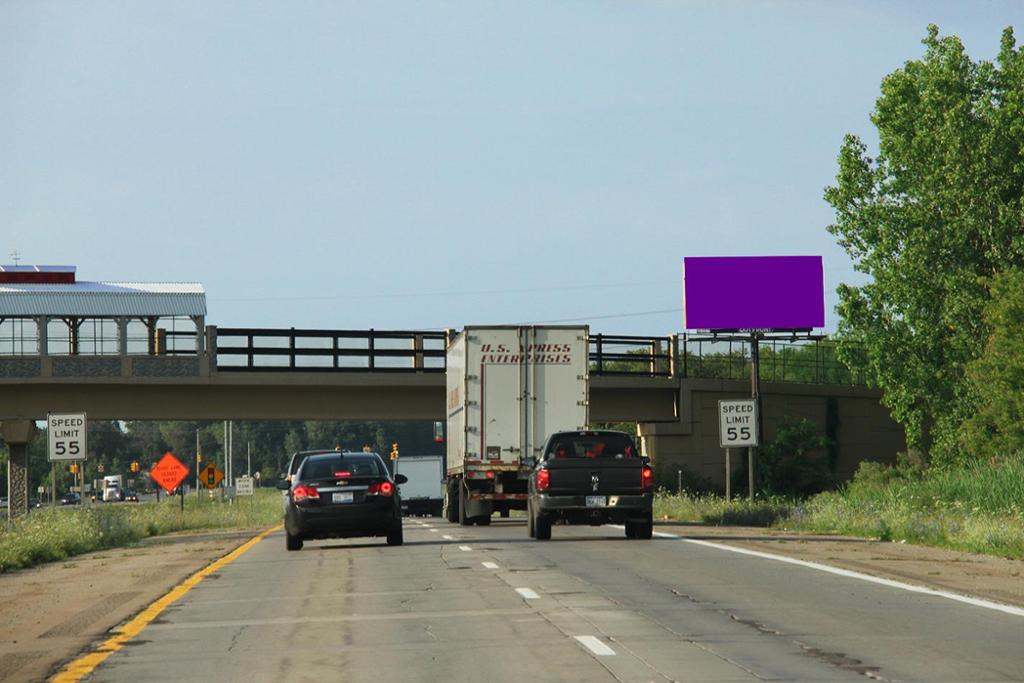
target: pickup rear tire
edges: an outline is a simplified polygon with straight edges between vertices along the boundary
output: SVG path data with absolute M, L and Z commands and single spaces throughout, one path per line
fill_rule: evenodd
M 528 517 L 528 534 L 530 538 L 535 538 L 535 527 L 533 511 L 532 504 L 528 501 L 527 511 Z
M 625 537 L 628 539 L 632 539 L 636 538 L 636 530 L 633 522 L 626 521 L 624 526 L 625 528 Z
M 649 514 L 643 522 L 636 522 L 633 526 L 635 538 L 643 540 L 648 540 L 652 538 L 653 534 L 653 517 Z
M 303 545 L 303 541 L 301 537 L 292 535 L 286 531 L 286 549 L 289 551 L 298 551 L 302 549 Z
M 552 525 L 551 518 L 538 512 L 534 520 L 534 524 L 535 540 L 550 540 L 551 536 L 551 531 Z

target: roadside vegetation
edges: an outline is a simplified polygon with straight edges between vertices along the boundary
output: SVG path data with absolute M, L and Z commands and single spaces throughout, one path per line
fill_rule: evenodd
M 722 496 L 661 492 L 655 503 L 655 518 L 716 525 L 744 525 L 873 538 L 884 541 L 905 542 L 1024 560 L 1024 457 L 977 461 L 953 468 L 929 468 L 909 457 L 894 468 L 871 462 L 863 463 L 852 481 L 843 488 L 801 499 L 777 495 L 727 501 Z
M 186 498 L 184 512 L 180 509 L 180 500 L 175 497 L 166 498 L 159 503 L 119 504 L 99 504 L 88 507 L 61 507 L 40 509 L 0 527 L 0 572 L 65 559 L 72 556 L 103 549 L 134 544 L 148 537 L 184 531 L 221 529 L 262 529 L 278 523 L 282 517 L 280 493 L 273 489 L 258 489 L 251 500 L 240 498 L 232 505 L 203 494 Z

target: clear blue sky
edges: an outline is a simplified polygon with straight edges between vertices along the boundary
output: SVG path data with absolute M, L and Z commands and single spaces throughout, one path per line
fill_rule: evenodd
M 1024 39 L 1024 2 L 662 2 L 627 0 L 467 2 L 59 2 L 7 0 L 0 5 L 0 263 L 16 248 L 25 263 L 77 264 L 81 280 L 201 281 L 207 287 L 211 325 L 342 328 L 435 328 L 496 323 L 583 320 L 605 333 L 666 334 L 681 330 L 681 259 L 701 255 L 822 254 L 826 266 L 827 326 L 834 327 L 835 285 L 858 278 L 826 229 L 833 216 L 821 193 L 833 181 L 842 135 L 851 131 L 874 143 L 869 116 L 883 76 L 920 54 L 928 22 L 962 38 L 973 58 L 994 58 L 1002 28 L 1012 24 Z

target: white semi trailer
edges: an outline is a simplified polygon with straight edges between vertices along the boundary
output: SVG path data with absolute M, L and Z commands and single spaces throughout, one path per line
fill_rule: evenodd
M 451 340 L 447 350 L 447 464 L 445 494 L 445 515 L 449 522 L 488 525 L 494 511 L 506 517 L 510 509 L 526 509 L 527 483 L 531 466 L 522 464 L 523 458 L 537 458 L 550 432 L 584 429 L 588 423 L 588 326 L 475 326 L 466 328 Z

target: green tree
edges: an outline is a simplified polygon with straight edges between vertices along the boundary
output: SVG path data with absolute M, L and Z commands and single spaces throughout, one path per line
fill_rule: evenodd
M 839 287 L 840 336 L 863 345 L 856 351 L 840 345 L 841 357 L 884 391 L 884 401 L 907 430 L 909 445 L 927 450 L 936 461 L 949 462 L 958 456 L 956 435 L 962 422 L 973 413 L 974 395 L 964 373 L 967 362 L 980 355 L 987 333 L 981 314 L 988 294 L 980 279 L 1024 264 L 1024 63 L 1010 27 L 1005 30 L 996 63 L 971 61 L 957 36 L 940 37 L 937 27 L 929 25 L 924 58 L 908 62 L 884 79 L 872 118 L 879 135 L 878 157 L 868 157 L 866 145 L 854 135 L 846 136 L 840 152 L 836 186 L 827 188 L 824 197 L 836 210 L 836 222 L 828 228 L 852 258 L 858 270 L 871 276 L 869 285 Z
M 777 427 L 774 439 L 764 445 L 761 451 L 760 467 L 764 485 L 770 493 L 795 496 L 806 496 L 818 493 L 834 484 L 828 456 L 829 439 L 819 434 L 815 425 L 806 419 L 785 418 Z
M 992 280 L 989 300 L 985 313 L 985 321 L 993 330 L 983 354 L 967 366 L 967 375 L 978 396 L 978 411 L 964 424 L 963 437 L 965 447 L 977 457 L 1005 456 L 1024 452 L 1024 332 L 1024 271 L 1015 270 L 1000 274 Z

